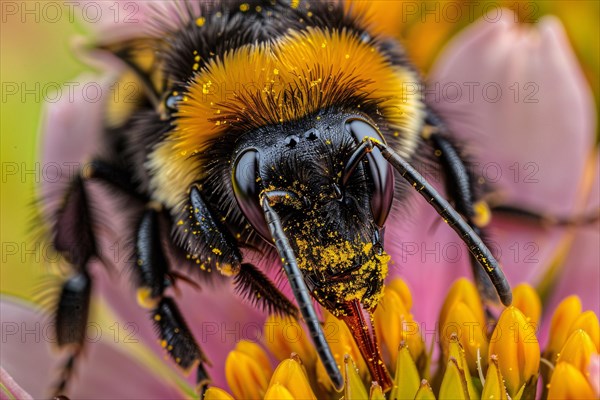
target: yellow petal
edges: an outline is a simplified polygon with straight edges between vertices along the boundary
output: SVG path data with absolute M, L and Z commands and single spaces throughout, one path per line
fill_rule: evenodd
M 236 348 L 229 353 L 225 365 L 225 369 L 226 379 L 235 398 L 262 398 L 266 391 L 268 384 L 268 376 L 261 363 L 252 357 Z
M 325 320 L 324 329 L 334 357 L 338 365 L 344 365 L 345 355 L 350 355 L 355 362 L 358 369 L 365 377 L 368 376 L 368 369 L 359 349 L 346 324 L 325 310 Z M 328 376 L 322 363 L 319 361 L 316 366 L 317 374 L 317 380 L 324 386 L 329 389 L 333 389 L 333 386 Z
M 386 290 L 383 298 L 377 308 L 374 314 L 374 325 L 377 336 L 387 349 L 390 356 L 390 364 L 394 365 L 396 361 L 397 352 L 402 341 L 405 342 L 414 360 L 417 360 L 423 352 L 425 347 L 417 324 L 404 303 L 403 298 L 396 290 Z
M 549 386 L 548 399 L 566 400 L 573 399 L 595 399 L 594 391 L 585 377 L 577 368 L 565 362 L 561 362 L 556 365 Z
M 414 361 L 410 354 L 409 350 L 406 346 L 402 346 L 398 352 L 394 382 L 394 385 L 390 394 L 390 399 L 402 399 L 413 398 L 419 389 L 420 383 L 420 377 Z
M 441 310 L 439 319 L 440 333 L 445 360 L 448 356 L 448 346 L 450 338 L 453 333 L 457 334 L 462 345 L 466 352 L 466 358 L 469 365 L 469 369 L 472 374 L 476 373 L 477 348 L 479 348 L 482 355 L 483 367 L 487 361 L 487 352 L 486 323 L 485 314 L 475 285 L 467 279 L 462 278 L 455 281 L 448 293 Z
M 449 399 L 454 400 L 468 400 L 469 398 L 468 390 L 466 382 L 464 378 L 464 372 L 459 367 L 456 359 L 450 358 L 443 378 L 438 397 L 441 400 Z
M 596 351 L 600 351 L 600 325 L 597 315 L 592 311 L 585 311 L 578 316 L 573 323 L 571 327 L 569 335 L 576 330 L 581 329 L 585 331 L 589 336 L 592 341 L 596 347 Z
M 472 374 L 477 374 L 477 353 L 479 349 L 482 360 L 487 360 L 488 352 L 488 341 L 485 332 L 485 323 L 479 320 L 470 307 L 465 303 L 461 301 L 457 301 L 450 307 L 446 316 L 444 325 L 440 325 L 442 328 L 440 332 L 441 338 L 441 343 L 445 359 L 449 358 L 449 345 L 454 334 L 458 337 L 461 345 L 464 348 L 465 356 L 469 369 Z
M 316 399 L 309 382 L 304 369 L 298 358 L 291 358 L 283 361 L 279 364 L 270 380 L 269 389 L 275 385 L 279 384 L 287 389 L 295 399 Z
M 562 349 L 571 331 L 571 327 L 582 311 L 582 307 L 581 302 L 578 296 L 573 295 L 564 299 L 556 308 L 552 317 L 549 335 L 549 340 L 546 349 L 546 354 L 549 356 L 556 354 Z
M 471 399 L 476 399 L 480 397 L 478 392 L 473 384 L 473 383 L 467 362 L 465 356 L 465 351 L 459 342 L 457 336 L 452 336 L 449 346 L 449 357 L 452 357 L 457 360 L 459 368 L 463 371 L 469 395 Z
M 528 284 L 520 284 L 513 288 L 513 300 L 512 305 L 519 309 L 529 320 L 537 326 L 539 325 L 542 309 L 541 301 L 535 289 Z
M 427 381 L 428 380 L 423 380 L 419 389 L 414 399 L 417 400 L 436 400 L 435 396 L 431 387 Z
M 272 367 L 267 354 L 263 348 L 258 344 L 254 342 L 247 340 L 240 340 L 236 345 L 236 350 L 241 352 L 249 356 L 255 360 L 264 370 L 267 375 L 271 375 L 272 371 Z
M 399 278 L 395 278 L 386 286 L 386 290 L 391 290 L 397 293 L 400 297 L 407 310 L 411 311 L 413 302 L 411 292 L 407 284 L 403 280 Z
M 345 381 L 344 398 L 346 400 L 364 400 L 368 398 L 368 394 L 356 367 L 351 357 L 346 355 L 344 362 L 345 363 L 344 374 Z
M 372 400 L 386 400 L 385 396 L 383 393 L 381 386 L 376 382 L 372 382 L 372 386 L 371 384 L 369 399 Z
M 206 391 L 203 398 L 205 400 L 234 400 L 234 398 L 229 394 L 225 391 L 219 388 L 213 387 L 209 387 Z
M 483 400 L 493 399 L 496 400 L 507 400 L 507 395 L 502 376 L 498 367 L 497 357 L 495 355 L 490 358 L 490 361 L 481 398 Z
M 471 311 L 482 327 L 486 325 L 485 314 L 476 288 L 472 282 L 465 278 L 460 278 L 454 282 L 447 295 L 441 310 L 439 321 L 441 326 L 445 325 L 445 320 L 451 308 L 457 302 L 463 302 Z
M 557 363 L 564 361 L 572 365 L 579 370 L 582 374 L 587 375 L 588 367 L 592 355 L 597 353 L 596 347 L 587 333 L 582 329 L 578 329 L 571 334 L 559 354 L 557 359 Z
M 266 319 L 263 331 L 264 335 L 263 343 L 271 353 L 273 353 L 277 359 L 282 360 L 289 358 L 292 353 L 297 353 L 306 365 L 312 365 L 316 360 L 316 352 L 310 340 L 307 336 L 303 328 L 299 325 L 297 321 L 291 318 L 285 318 L 273 315 Z
M 510 397 L 514 397 L 525 384 L 538 374 L 540 359 L 540 350 L 533 325 L 529 323 L 523 313 L 516 308 L 512 306 L 503 311 L 490 340 L 489 354 L 494 354 L 498 356 L 498 365 L 501 373 L 505 380 L 505 384 Z
M 269 388 L 264 397 L 264 400 L 295 400 L 293 396 L 283 385 L 276 384 Z M 253 396 L 248 398 L 254 398 Z

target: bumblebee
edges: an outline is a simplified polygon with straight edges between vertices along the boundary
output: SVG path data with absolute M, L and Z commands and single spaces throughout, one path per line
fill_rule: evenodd
M 389 215 L 405 207 L 410 194 L 417 191 L 459 235 L 471 252 L 475 275 L 486 298 L 511 304 L 511 290 L 497 262 L 483 240 L 475 206 L 480 199 L 476 182 L 447 129 L 418 93 L 405 89 L 421 80 L 397 42 L 374 34 L 367 19 L 343 2 L 319 2 L 299 0 L 247 0 L 208 4 L 189 1 L 172 3 L 167 8 L 175 20 L 157 19 L 156 34 L 112 43 L 97 43 L 92 51 L 110 53 L 126 67 L 125 75 L 143 88 L 132 103 L 106 107 L 104 150 L 67 187 L 62 204 L 53 215 L 52 244 L 68 261 L 71 273 L 61 288 L 55 315 L 59 345 L 72 349 L 56 393 L 62 393 L 83 346 L 93 278 L 87 266 L 100 255 L 87 183 L 98 180 L 135 200 L 124 211 L 137 220 L 131 232 L 136 253 L 131 263 L 139 305 L 149 311 L 160 340 L 173 360 L 186 371 L 195 367 L 200 392 L 211 382 L 204 365 L 208 362 L 172 297 L 164 291 L 182 277 L 175 269 L 187 266 L 194 271 L 200 284 L 214 274 L 231 277 L 238 291 L 269 312 L 303 319 L 333 386 L 340 391 L 344 383 L 313 306 L 314 300 L 348 325 L 369 368 L 370 374 L 387 392 L 393 385 L 381 356 L 370 318 L 383 294 L 389 259 L 385 245 L 385 225 Z M 292 290 L 295 303 L 280 292 L 264 271 L 245 260 L 248 253 L 260 254 L 263 259 L 283 269 Z M 412 165 L 423 159 L 441 163 L 452 206 Z

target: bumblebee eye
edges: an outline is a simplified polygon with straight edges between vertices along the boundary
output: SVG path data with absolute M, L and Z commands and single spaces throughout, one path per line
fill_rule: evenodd
M 257 150 L 253 149 L 246 149 L 239 155 L 234 163 L 232 173 L 232 179 L 234 194 L 238 204 L 244 215 L 254 229 L 264 238 L 270 242 L 270 233 L 264 217 L 264 213 L 259 203 L 259 195 L 260 189 L 259 182 L 258 165 L 259 155 Z
M 178 108 L 178 103 L 183 99 L 183 95 L 181 92 L 177 91 L 173 91 L 171 94 L 166 97 L 165 102 L 165 106 L 167 110 L 171 113 L 177 112 Z
M 373 149 L 373 151 L 366 154 L 367 166 L 366 170 L 373 187 L 373 192 L 371 198 L 371 209 L 375 222 L 379 227 L 383 227 L 389 213 L 393 199 L 394 189 L 394 175 L 392 166 L 386 160 L 378 149 Z M 385 140 L 378 130 L 368 123 L 359 119 L 353 119 L 346 122 L 346 129 L 355 139 L 360 145 L 365 137 L 371 137 L 379 140 L 385 144 Z

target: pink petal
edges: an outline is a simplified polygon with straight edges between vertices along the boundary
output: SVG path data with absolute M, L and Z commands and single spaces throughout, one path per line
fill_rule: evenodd
M 181 292 L 175 299 L 198 344 L 213 365 L 207 369 L 215 386 L 226 387 L 224 364 L 227 355 L 240 339 L 248 339 L 260 342 L 263 338 L 262 331 L 265 315 L 242 301 L 233 291 L 231 285 L 207 285 L 195 279 L 201 286 L 200 291 L 183 282 L 180 284 Z M 135 335 L 157 354 L 165 358 L 165 362 L 175 370 L 182 374 L 176 365 L 167 357 L 156 336 L 149 313 L 138 305 L 135 298 L 135 291 L 129 279 L 123 273 L 111 279 L 97 267 L 95 275 L 98 279 L 98 290 L 122 320 L 133 324 L 138 330 Z M 187 379 L 194 386 L 195 370 Z M 168 295 L 174 295 L 170 291 Z
M 476 82 L 482 90 L 475 90 L 474 103 L 469 103 L 469 95 L 465 91 L 459 101 L 451 103 L 447 97 L 436 102 L 434 96 L 429 97 L 430 104 L 447 117 L 447 122 L 452 131 L 477 147 L 477 152 L 483 156 L 477 160 L 483 163 L 492 161 L 499 164 L 501 176 L 495 186 L 502 190 L 510 199 L 518 204 L 562 215 L 569 215 L 577 195 L 578 178 L 582 176 L 585 160 L 594 141 L 595 117 L 593 97 L 560 22 L 554 17 L 544 17 L 534 29 L 515 23 L 512 12 L 503 9 L 503 19 L 492 24 L 483 20 L 464 31 L 445 51 L 431 73 L 431 82 L 440 84 L 442 95 L 457 85 L 466 89 L 466 82 Z M 488 101 L 482 88 L 487 84 L 501 88 L 502 92 L 497 102 L 493 102 L 492 89 L 488 90 Z M 497 175 L 484 167 L 483 171 L 489 180 Z M 516 175 L 512 165 L 520 163 L 520 174 Z M 516 82 L 520 86 L 519 96 L 515 99 Z M 533 85 L 530 89 L 523 89 L 529 82 Z
M 578 295 L 581 300 L 583 310 L 591 310 L 600 316 L 600 298 L 598 294 L 598 282 L 600 282 L 600 267 L 599 224 L 597 223 L 588 226 L 578 227 L 575 232 L 572 246 L 564 264 L 564 268 L 547 303 L 542 326 L 549 326 L 554 309 L 565 297 L 574 294 Z M 587 203 L 587 208 L 582 210 L 589 214 L 597 213 L 600 202 L 600 155 L 596 153 L 596 158 L 591 167 L 593 171 L 593 183 Z M 545 344 L 548 332 L 545 328 L 540 333 L 540 342 Z
M 32 397 L 19 386 L 14 380 L 4 369 L 5 368 L 0 367 L 0 385 L 3 387 L 0 387 L 0 400 L 8 400 L 12 398 L 26 400 L 32 399 Z
M 2 350 L 0 358 L 3 368 L 34 398 L 48 398 L 53 385 L 58 378 L 58 370 L 64 357 L 50 351 L 55 344 L 53 325 L 49 319 L 31 305 L 3 297 L 0 306 L 3 322 Z M 88 338 L 90 343 L 84 356 L 78 360 L 79 366 L 68 395 L 78 399 L 141 399 L 182 398 L 181 392 L 164 384 L 164 380 L 148 379 L 150 375 L 146 368 L 116 349 L 114 345 L 114 332 L 109 329 L 103 330 L 99 328 L 90 330 Z M 89 326 L 101 326 L 93 320 Z
M 60 191 L 96 152 L 98 143 L 101 139 L 102 133 L 102 115 L 104 104 L 111 97 L 110 80 L 106 77 L 101 77 L 90 74 L 85 74 L 75 81 L 72 92 L 69 96 L 62 96 L 58 102 L 46 105 L 43 120 L 43 130 L 40 153 L 45 173 L 40 194 L 44 199 L 61 197 Z
M 195 11 L 194 15 L 198 15 L 201 2 L 188 2 L 181 0 L 163 0 L 159 1 L 153 0 L 118 0 L 110 2 L 99 2 L 92 0 L 85 0 L 75 3 L 73 13 L 78 19 L 93 35 L 98 42 L 107 43 L 136 38 L 150 37 L 160 35 L 165 26 L 174 27 L 180 27 L 183 20 L 186 24 L 189 19 L 186 8 L 190 7 Z
M 432 70 L 427 100 L 444 118 L 447 125 L 456 136 L 464 140 L 475 163 L 475 172 L 483 175 L 506 199 L 507 203 L 527 207 L 561 216 L 578 213 L 574 206 L 577 201 L 579 180 L 583 173 L 586 158 L 594 143 L 595 117 L 591 94 L 561 25 L 555 18 L 545 17 L 534 28 L 516 24 L 510 11 L 502 9 L 502 19 L 496 22 L 478 21 L 451 41 Z M 397 264 L 393 272 L 405 276 L 419 299 L 415 304 L 415 318 L 425 322 L 426 329 L 433 330 L 439 307 L 451 281 L 460 276 L 469 274 L 468 254 L 458 238 L 447 226 L 431 226 L 439 219 L 420 198 L 415 200 L 407 215 L 396 216 L 387 229 L 388 248 Z M 491 242 L 499 253 L 505 272 L 512 283 L 538 280 L 542 275 L 564 230 L 545 230 L 496 218 L 491 227 Z M 495 102 L 493 87 L 502 89 L 502 96 Z M 514 100 L 515 82 L 519 88 L 519 99 Z M 537 93 L 528 99 L 538 102 L 527 102 L 525 97 L 537 89 Z M 469 84 L 474 88 L 472 100 L 469 91 Z
M 147 36 L 150 32 L 148 23 L 151 19 L 153 14 L 152 5 L 153 1 L 137 1 L 119 0 L 111 2 L 98 2 L 90 0 L 85 0 L 80 2 L 75 2 L 74 14 L 78 19 L 88 30 L 92 32 L 97 39 L 103 42 L 109 42 Z

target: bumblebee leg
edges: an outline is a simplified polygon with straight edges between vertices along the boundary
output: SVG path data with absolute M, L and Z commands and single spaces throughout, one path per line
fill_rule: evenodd
M 139 198 L 143 197 L 135 192 L 135 185 L 127 179 L 127 174 L 101 161 L 94 161 L 83 171 L 75 177 L 69 185 L 62 205 L 53 217 L 54 221 L 52 229 L 52 245 L 66 260 L 71 268 L 72 274 L 65 282 L 61 288 L 54 317 L 58 347 L 69 349 L 68 358 L 61 370 L 59 380 L 54 389 L 56 395 L 64 393 L 75 366 L 77 358 L 82 352 L 87 325 L 92 286 L 92 277 L 89 273 L 88 268 L 89 263 L 93 258 L 102 259 L 97 249 L 93 218 L 90 208 L 90 201 L 85 184 L 87 180 L 94 179 L 109 183 L 110 185 Z
M 570 217 L 558 217 L 546 214 L 535 212 L 535 211 L 511 205 L 501 204 L 490 204 L 490 208 L 493 214 L 503 215 L 509 218 L 514 218 L 520 221 L 533 224 L 544 228 L 557 227 L 583 226 L 590 225 L 597 222 L 600 218 L 600 210 L 597 210 L 588 214 L 583 214 Z
M 215 269 L 225 276 L 233 276 L 239 272 L 242 256 L 235 240 L 203 199 L 200 189 L 193 185 L 190 189 L 187 207 L 182 207 L 181 212 L 177 215 L 173 235 L 178 243 L 196 262 L 202 270 L 210 270 Z
M 222 274 L 226 276 L 233 276 L 237 293 L 243 296 L 269 313 L 298 317 L 298 310 L 277 288 L 265 275 L 252 264 L 241 264 L 242 256 L 234 238 L 229 233 L 219 222 L 204 200 L 198 187 L 194 186 L 190 189 L 189 200 L 189 214 L 187 218 L 183 215 L 179 218 L 187 234 L 186 241 L 182 244 L 190 253 L 205 260 Z M 175 232 L 181 232 L 181 228 Z
M 456 146 L 438 131 L 430 134 L 426 138 L 434 148 L 435 155 L 439 160 L 445 174 L 445 186 L 450 197 L 453 201 L 456 209 L 466 220 L 475 233 L 480 237 L 485 245 L 489 248 L 483 228 L 489 221 L 490 210 L 476 194 L 476 179 L 467 168 L 467 163 L 460 154 Z M 480 266 L 478 261 L 470 254 L 471 266 L 479 293 L 484 300 L 492 303 L 497 301 L 496 291 L 490 278 Z
M 88 197 L 82 176 L 77 176 L 71 183 L 67 191 L 64 203 L 55 216 L 55 222 L 53 228 L 53 246 L 68 262 L 71 267 L 73 274 L 66 280 L 61 289 L 55 313 L 56 334 L 59 347 L 69 349 L 69 355 L 61 370 L 59 379 L 53 391 L 57 396 L 64 391 L 71 376 L 78 356 L 82 351 L 88 319 L 91 290 L 91 279 L 87 269 L 88 261 L 97 255 L 96 241 L 94 236 L 92 219 L 88 205 Z
M 278 289 L 269 279 L 265 274 L 253 265 L 248 263 L 243 263 L 238 274 L 234 278 L 235 289 L 237 293 L 243 296 L 254 304 L 260 307 L 269 314 L 277 314 L 283 316 L 290 316 L 298 319 L 298 310 L 294 304 L 278 290 Z
M 83 348 L 88 319 L 91 290 L 91 280 L 89 274 L 85 271 L 81 271 L 72 276 L 63 284 L 55 316 L 57 343 L 62 348 L 69 348 L 70 352 L 66 362 L 62 366 L 59 380 L 54 389 L 54 393 L 57 395 L 64 392 L 68 382 L 74 370 L 76 361 Z
M 185 370 L 189 370 L 197 364 L 197 383 L 199 392 L 203 392 L 210 380 L 203 364 L 207 361 L 173 299 L 164 295 L 165 288 L 171 284 L 167 259 L 163 250 L 160 232 L 159 210 L 151 207 L 144 212 L 138 228 L 136 242 L 136 265 L 134 271 L 137 281 L 137 296 L 139 305 L 150 310 L 155 327 L 162 346 L 179 366 Z

